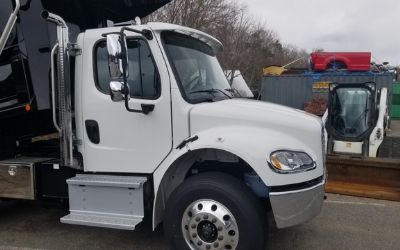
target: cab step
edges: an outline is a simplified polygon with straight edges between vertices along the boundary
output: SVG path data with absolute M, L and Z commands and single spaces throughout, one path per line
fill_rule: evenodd
M 146 177 L 128 176 L 93 175 L 80 174 L 67 180 L 68 186 L 69 196 L 70 214 L 60 219 L 62 223 L 110 228 L 130 230 L 134 230 L 136 225 L 140 223 L 144 216 L 143 186 L 147 179 Z
M 82 214 L 75 212 L 71 212 L 70 214 L 60 219 L 62 223 L 70 224 L 81 225 L 100 227 L 130 230 L 134 230 L 136 225 L 142 221 L 142 217 L 138 217 L 136 218 L 127 216 L 125 217 L 121 216 L 117 216 L 107 215 L 106 216 L 91 214 Z

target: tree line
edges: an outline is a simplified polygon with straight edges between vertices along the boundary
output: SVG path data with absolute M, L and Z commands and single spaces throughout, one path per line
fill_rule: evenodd
M 305 59 L 291 66 L 293 67 L 306 65 L 308 60 L 306 51 L 291 45 L 285 44 L 280 40 L 275 31 L 268 28 L 266 24 L 250 14 L 245 4 L 240 4 L 235 1 L 227 0 L 174 0 L 147 18 L 147 21 L 154 21 L 167 22 L 186 26 L 203 31 L 219 39 L 224 44 L 224 51 L 217 56 L 224 70 L 240 70 L 244 78 L 251 88 L 258 89 L 262 79 L 262 69 L 267 66 L 274 65 L 284 65 L 298 58 L 305 57 Z

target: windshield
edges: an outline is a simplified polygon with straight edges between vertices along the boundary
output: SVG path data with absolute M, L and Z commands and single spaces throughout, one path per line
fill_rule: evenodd
M 340 88 L 335 91 L 333 96 L 332 117 L 332 127 L 343 137 L 351 138 L 355 138 L 360 136 L 370 128 L 371 105 L 370 100 L 371 93 L 368 89 L 362 88 Z
M 211 47 L 201 41 L 185 35 L 173 32 L 163 32 L 163 39 L 171 64 L 175 70 L 176 77 L 184 93 L 182 93 L 189 103 L 196 103 L 204 101 L 215 101 L 230 98 L 233 96 L 232 91 L 223 71 Z

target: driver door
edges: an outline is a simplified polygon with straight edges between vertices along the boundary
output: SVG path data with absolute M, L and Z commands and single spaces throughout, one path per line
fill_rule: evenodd
M 83 68 L 87 65 L 93 65 L 93 72 L 84 72 L 81 101 L 82 105 L 83 149 L 84 167 L 86 171 L 107 172 L 147 173 L 152 173 L 172 149 L 172 128 L 171 117 L 170 84 L 166 66 L 164 63 L 155 63 L 164 61 L 155 40 L 148 41 L 142 36 L 128 37 L 127 42 L 128 46 L 129 70 L 128 82 L 130 89 L 130 96 L 129 107 L 135 109 L 141 109 L 142 104 L 154 105 L 154 110 L 146 115 L 142 113 L 135 113 L 127 111 L 123 102 L 112 102 L 109 93 L 110 78 L 108 68 L 108 53 L 105 39 L 101 39 L 100 35 L 91 40 L 90 31 L 86 31 L 85 48 L 93 48 L 93 51 L 84 50 Z

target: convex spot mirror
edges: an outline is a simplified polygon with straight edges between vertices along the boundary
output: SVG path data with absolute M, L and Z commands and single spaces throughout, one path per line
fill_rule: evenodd
M 126 90 L 123 83 L 118 81 L 111 81 L 110 84 L 110 94 L 112 101 L 116 102 L 120 102 L 125 100 L 125 97 L 129 98 L 128 99 L 129 101 L 130 97 L 129 85 Z
M 124 68 L 122 67 L 127 67 L 128 60 L 126 50 L 125 48 L 125 53 L 123 53 L 122 48 L 122 46 L 126 46 L 126 42 L 124 39 L 122 42 L 120 35 L 116 34 L 108 34 L 107 37 L 107 48 L 109 60 L 109 73 L 112 80 L 118 79 L 123 77 Z M 128 77 L 127 74 L 127 70 L 125 70 L 126 77 Z

